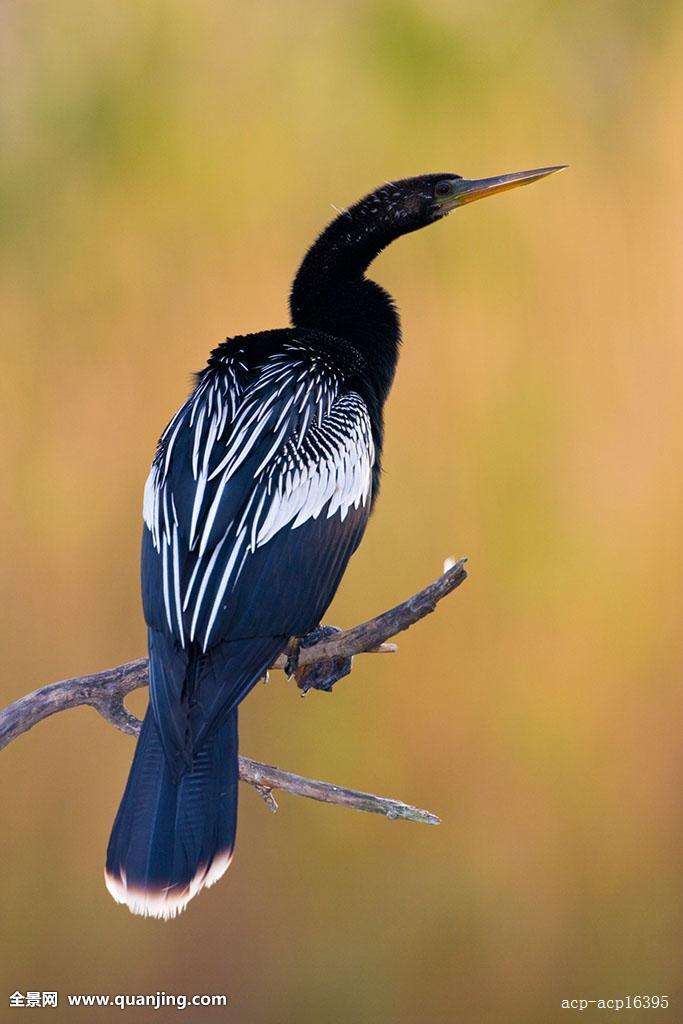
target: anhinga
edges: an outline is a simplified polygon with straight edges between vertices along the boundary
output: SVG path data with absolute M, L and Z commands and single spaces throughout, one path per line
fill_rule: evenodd
M 395 373 L 400 337 L 399 317 L 391 296 L 364 275 L 373 259 L 396 238 L 437 221 L 461 205 L 537 180 L 562 168 L 545 168 L 471 181 L 454 174 L 433 174 L 387 183 L 339 215 L 309 249 L 295 278 L 290 301 L 292 327 L 227 339 L 213 351 L 191 394 L 161 435 L 143 497 L 142 591 L 149 646 L 150 702 L 109 844 L 105 876 L 110 893 L 135 913 L 165 918 L 178 914 L 198 891 L 215 883 L 227 869 L 235 843 L 238 777 L 237 707 L 288 643 L 318 626 L 362 537 L 378 493 L 383 435 L 383 408 Z

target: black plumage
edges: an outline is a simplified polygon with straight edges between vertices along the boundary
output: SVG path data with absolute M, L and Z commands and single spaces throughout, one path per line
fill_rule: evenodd
M 162 434 L 145 490 L 142 553 L 142 590 L 150 657 L 150 703 L 108 849 L 106 879 L 113 896 L 135 912 L 164 918 L 175 915 L 199 889 L 214 883 L 227 867 L 234 846 L 237 811 L 237 707 L 292 636 L 301 636 L 318 626 L 360 541 L 378 493 L 383 436 L 383 408 L 393 380 L 400 340 L 399 317 L 390 295 L 364 275 L 372 260 L 394 239 L 443 217 L 460 204 L 551 173 L 545 170 L 472 182 L 455 175 L 429 175 L 386 184 L 339 216 L 312 245 L 295 277 L 290 300 L 292 327 L 228 339 L 213 351 L 190 396 Z

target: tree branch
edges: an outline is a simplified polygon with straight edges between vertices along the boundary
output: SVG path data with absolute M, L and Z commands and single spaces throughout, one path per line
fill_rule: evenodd
M 330 690 L 337 680 L 351 671 L 353 656 L 363 653 L 393 653 L 397 647 L 386 642 L 433 611 L 437 603 L 459 586 L 466 578 L 465 559 L 453 563 L 449 560 L 439 578 L 397 606 L 357 626 L 319 638 L 318 632 L 311 634 L 286 655 L 280 655 L 271 667 L 281 669 L 293 667 L 298 684 L 304 693 L 311 688 Z M 91 706 L 121 731 L 133 735 L 139 733 L 140 721 L 125 708 L 124 699 L 130 692 L 148 684 L 148 659 L 138 659 L 98 673 L 64 680 L 44 686 L 21 698 L 0 711 L 0 750 L 49 715 L 79 706 Z M 381 814 L 391 819 L 402 819 L 431 824 L 439 824 L 439 819 L 431 813 L 392 799 L 346 789 L 324 782 L 309 779 L 240 756 L 240 779 L 255 787 L 271 810 L 278 810 L 272 791 L 277 789 L 325 802 Z

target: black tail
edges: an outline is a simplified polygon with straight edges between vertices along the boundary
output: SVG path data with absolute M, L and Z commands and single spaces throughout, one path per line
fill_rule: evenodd
M 231 711 L 225 723 L 212 732 L 194 757 L 192 765 L 179 777 L 174 777 L 164 754 L 151 706 L 145 717 L 124 794 L 114 824 L 108 848 L 105 878 L 107 887 L 116 901 L 126 904 L 133 913 L 161 918 L 175 917 L 198 891 L 215 883 L 228 867 L 234 847 L 237 821 L 238 753 L 237 708 Z

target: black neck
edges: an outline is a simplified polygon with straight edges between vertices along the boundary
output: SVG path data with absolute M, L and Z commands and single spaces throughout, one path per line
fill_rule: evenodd
M 396 237 L 380 232 L 352 212 L 343 214 L 324 231 L 308 252 L 295 278 L 290 298 L 292 322 L 294 326 L 322 332 L 348 340 L 365 356 L 382 398 L 386 397 L 395 369 L 400 339 L 400 321 L 392 299 L 380 286 L 365 277 L 365 273 L 372 260 Z

